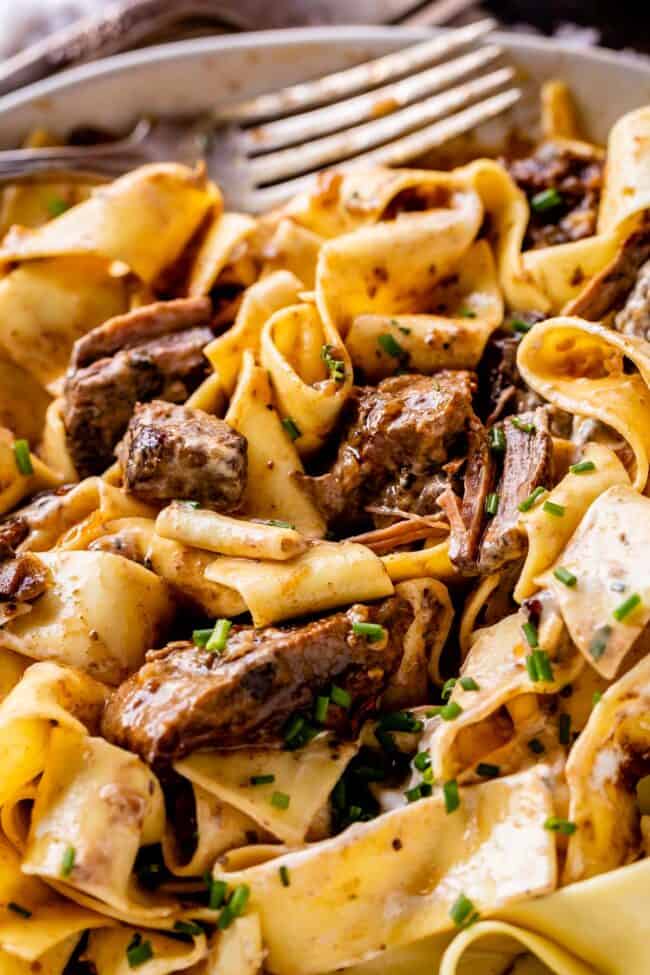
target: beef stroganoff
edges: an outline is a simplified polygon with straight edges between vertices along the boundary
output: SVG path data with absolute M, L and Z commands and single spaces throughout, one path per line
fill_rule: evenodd
M 544 140 L 516 158 L 478 158 L 451 170 L 377 168 L 320 174 L 311 189 L 261 219 L 230 212 L 204 172 L 169 163 L 143 167 L 92 191 L 57 186 L 9 188 L 3 197 L 0 267 L 0 969 L 10 975 L 173 975 L 332 975 L 432 975 L 644 975 L 650 968 L 644 907 L 650 872 L 650 499 L 650 107 L 619 119 L 604 150 L 579 136 L 567 88 L 554 81 L 542 93 Z

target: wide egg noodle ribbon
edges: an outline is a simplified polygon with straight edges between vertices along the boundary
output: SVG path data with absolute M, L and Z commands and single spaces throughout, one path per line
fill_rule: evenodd
M 576 318 L 557 317 L 538 324 L 523 339 L 518 349 L 517 363 L 524 380 L 536 392 L 555 405 L 571 413 L 599 420 L 614 429 L 628 442 L 634 453 L 636 468 L 633 474 L 633 486 L 638 490 L 644 490 L 648 477 L 650 446 L 650 346 L 641 338 L 623 335 L 597 324 Z M 624 369 L 627 358 L 639 372 L 629 373 Z
M 540 578 L 539 582 L 551 589 L 573 641 L 591 667 L 608 680 L 615 677 L 625 656 L 650 620 L 650 564 L 648 558 L 650 543 L 650 500 L 623 483 L 611 487 L 594 501 L 554 567 Z M 632 593 L 640 596 L 639 604 L 622 618 L 618 618 L 618 609 Z M 564 568 L 576 577 L 576 585 L 566 586 L 554 573 L 554 568 Z
M 232 212 L 222 213 L 219 205 L 215 210 L 199 247 L 198 252 L 193 262 L 187 288 L 187 296 L 192 297 L 208 295 L 216 283 L 218 278 L 234 252 L 240 247 L 255 230 L 256 221 L 248 215 Z
M 535 580 L 550 567 L 561 554 L 592 502 L 610 487 L 617 484 L 629 485 L 629 477 L 623 465 L 613 451 L 603 444 L 589 442 L 585 447 L 579 462 L 594 465 L 592 470 L 575 473 L 570 470 L 555 487 L 528 512 L 522 513 L 520 522 L 528 538 L 528 552 L 513 594 L 515 601 L 520 602 L 532 595 L 540 585 Z M 544 501 L 560 505 L 563 510 L 562 518 L 555 518 L 544 510 Z
M 272 975 L 311 975 L 368 958 L 391 947 L 407 943 L 453 927 L 449 912 L 462 891 L 480 911 L 490 911 L 525 896 L 550 892 L 556 884 L 555 840 L 543 824 L 554 808 L 547 778 L 548 768 L 541 765 L 517 775 L 461 790 L 461 805 L 451 816 L 446 813 L 441 794 L 391 811 L 370 822 L 354 826 L 334 838 L 235 873 L 219 874 L 230 883 L 249 883 L 252 906 L 259 914 L 268 954 L 266 964 Z M 289 870 L 290 886 L 284 887 L 278 881 L 278 869 L 283 864 Z
M 80 669 L 109 684 L 117 684 L 142 663 L 146 650 L 156 645 L 173 614 L 173 604 L 165 582 L 153 573 L 134 562 L 111 553 L 98 551 L 50 551 L 38 555 L 51 574 L 51 584 L 33 605 L 28 616 L 18 616 L 0 628 L 0 646 L 39 660 L 54 660 Z M 119 615 L 115 613 L 116 605 L 120 607 Z
M 45 258 L 69 258 L 73 256 L 93 256 L 124 263 L 144 282 L 151 283 L 180 253 L 211 207 L 218 203 L 220 195 L 216 187 L 206 179 L 204 173 L 176 164 L 156 164 L 141 167 L 107 185 L 96 188 L 89 199 L 67 211 L 54 220 L 35 230 L 15 228 L 6 236 L 0 247 L 0 262 L 22 262 Z
M 369 381 L 376 382 L 396 372 L 396 357 L 386 350 L 384 336 L 389 334 L 412 370 L 430 375 L 440 369 L 476 368 L 490 334 L 503 320 L 503 302 L 491 249 L 485 239 L 472 244 L 454 272 L 435 289 L 428 304 L 434 309 L 440 309 L 435 313 L 409 314 L 361 314 L 355 317 L 346 336 L 346 347 L 354 365 L 362 369 Z
M 321 734 L 306 746 L 297 750 L 265 748 L 240 748 L 229 751 L 198 751 L 174 764 L 176 771 L 257 823 L 262 829 L 288 844 L 299 845 L 304 841 L 310 826 L 320 809 L 327 804 L 331 791 L 358 749 L 357 743 L 340 743 L 329 734 Z M 272 795 L 278 791 L 289 797 L 289 806 L 285 809 L 271 803 Z M 273 776 L 273 782 L 254 784 L 256 776 Z
M 234 323 L 228 330 L 208 344 L 204 350 L 224 390 L 231 396 L 236 386 L 246 353 L 258 354 L 262 329 L 268 319 L 276 312 L 283 308 L 295 304 L 302 289 L 302 283 L 296 276 L 283 269 L 269 275 L 254 284 L 246 290 Z
M 272 391 L 266 370 L 255 364 L 253 355 L 247 350 L 244 355 L 238 382 L 225 419 L 230 426 L 246 437 L 248 444 L 248 474 L 243 503 L 243 513 L 249 517 L 287 521 L 308 538 L 322 538 L 326 532 L 322 516 L 313 502 L 297 481 L 295 475 L 305 473 L 294 444 L 283 427 L 274 405 Z
M 196 975 L 249 975 L 262 975 L 265 955 L 259 919 L 257 914 L 250 912 L 238 918 L 214 940 L 214 944 L 210 947 L 207 959 L 196 967 Z
M 313 289 L 315 285 L 318 255 L 324 239 L 319 235 L 288 218 L 282 218 L 277 224 L 272 235 L 264 245 L 262 251 L 263 264 L 262 277 L 278 270 L 287 270 L 296 275 L 306 288 Z
M 252 616 L 254 625 L 258 627 L 307 614 L 348 606 L 352 603 L 378 599 L 393 594 L 394 587 L 381 560 L 370 548 L 353 542 L 313 542 L 304 553 L 287 562 L 276 562 L 218 556 L 205 570 L 206 579 L 239 591 Z
M 140 975 L 173 975 L 177 972 L 184 971 L 200 964 L 207 954 L 206 934 L 202 933 L 183 939 L 169 937 L 162 933 L 141 928 L 120 926 L 91 931 L 84 952 L 84 959 L 91 964 L 96 975 L 131 975 L 135 967 Z M 127 950 L 137 937 L 140 945 L 148 942 L 151 950 L 151 956 L 136 966 L 130 963 Z
M 18 365 L 7 355 L 0 350 L 0 428 L 8 428 L 15 438 L 25 439 L 35 445 L 41 438 L 43 427 L 50 404 L 50 397 L 30 372 Z
M 270 317 L 263 328 L 261 336 L 261 364 L 269 373 L 279 410 L 283 416 L 291 418 L 299 431 L 295 444 L 299 453 L 312 453 L 322 447 L 328 435 L 332 430 L 351 389 L 354 377 L 349 355 L 336 330 L 326 322 L 322 322 L 314 304 L 304 303 L 283 308 Z M 331 375 L 323 355 L 324 348 L 332 359 L 340 364 L 340 378 Z
M 609 131 L 606 176 L 598 219 L 598 233 L 603 234 L 623 228 L 623 235 L 630 231 L 630 223 L 637 219 L 640 213 L 650 207 L 650 107 L 644 106 L 621 117 Z
M 151 537 L 149 548 L 145 557 L 154 572 L 168 583 L 172 591 L 181 602 L 201 611 L 207 616 L 216 619 L 223 617 L 234 617 L 246 612 L 246 603 L 236 590 L 208 580 L 205 576 L 205 570 L 214 560 L 214 553 L 185 545 L 177 541 L 161 537 L 154 531 Z

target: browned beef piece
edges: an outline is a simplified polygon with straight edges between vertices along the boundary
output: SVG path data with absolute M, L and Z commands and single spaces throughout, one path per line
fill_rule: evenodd
M 350 417 L 337 457 L 330 471 L 318 477 L 303 479 L 329 523 L 339 528 L 349 528 L 363 519 L 367 506 L 385 506 L 422 514 L 432 513 L 437 507 L 437 498 L 449 482 L 443 466 L 463 449 L 465 437 L 476 420 L 472 407 L 475 377 L 467 371 L 442 371 L 433 376 L 405 375 L 384 380 L 376 387 L 356 388 L 351 401 Z
M 68 445 L 75 466 L 82 477 L 100 473 L 112 463 L 114 448 L 125 431 L 136 403 L 157 398 L 173 402 L 183 402 L 208 374 L 209 367 L 202 350 L 213 337 L 210 327 L 211 307 L 208 299 L 180 299 L 176 301 L 155 303 L 106 322 L 75 343 L 68 373 L 65 380 L 63 417 Z
M 540 145 L 533 154 L 525 158 L 505 161 L 510 174 L 529 199 L 546 190 L 556 190 L 562 199 L 558 205 L 539 212 L 532 210 L 524 244 L 525 248 L 543 247 L 581 239 L 595 234 L 600 199 L 604 162 L 598 153 L 589 151 L 579 152 L 553 142 L 547 142 Z
M 49 576 L 48 569 L 38 557 L 31 553 L 24 553 L 20 555 L 15 555 L 12 549 L 4 543 L 0 541 L 0 602 L 25 602 L 34 600 L 46 590 L 48 584 Z
M 122 468 L 126 488 L 144 500 L 153 502 L 177 499 L 193 499 L 218 511 L 233 511 L 240 503 L 246 483 L 247 463 L 247 440 L 225 422 L 198 409 L 192 409 L 155 400 L 147 404 L 138 404 L 129 423 L 126 434 L 115 451 Z
M 481 541 L 478 566 L 481 573 L 493 572 L 505 563 L 519 558 L 525 553 L 526 537 L 517 527 L 519 516 L 518 505 L 526 499 L 537 486 L 551 488 L 553 483 L 553 444 L 549 429 L 548 413 L 543 407 L 532 412 L 521 414 L 515 418 L 520 425 L 516 426 L 510 417 L 502 424 L 506 442 L 506 448 L 502 472 L 495 490 L 498 495 L 498 509 L 496 515 L 491 518 Z
M 521 335 L 506 327 L 498 330 L 490 336 L 478 368 L 479 381 L 478 408 L 481 417 L 488 426 L 505 414 L 523 412 L 540 404 L 542 400 L 525 384 L 517 366 L 517 352 Z M 513 314 L 513 320 L 521 320 L 531 325 L 543 319 L 544 315 L 535 313 Z
M 485 518 L 485 508 L 488 495 L 492 490 L 495 474 L 495 467 L 490 450 L 487 430 L 476 420 L 469 438 L 469 446 L 464 475 L 462 497 L 458 497 L 451 484 L 439 498 L 439 504 L 447 516 L 450 524 L 449 553 L 450 560 L 465 574 L 474 574 L 477 570 L 477 557 L 479 541 Z
M 650 335 L 650 323 L 648 286 L 650 275 L 648 264 L 650 257 L 650 231 L 647 217 L 643 227 L 632 234 L 624 241 L 612 261 L 598 274 L 591 278 L 588 284 L 566 310 L 566 314 L 582 317 L 592 321 L 600 321 L 612 312 L 621 309 L 614 322 L 615 328 L 628 334 L 634 334 L 646 338 Z
M 233 627 L 223 655 L 211 653 L 184 641 L 147 654 L 147 662 L 115 692 L 105 711 L 102 734 L 109 740 L 136 753 L 152 764 L 166 764 L 201 747 L 228 747 L 263 741 L 279 741 L 287 719 L 299 711 L 311 715 L 316 696 L 333 683 L 349 692 L 353 701 L 349 710 L 330 703 L 327 722 L 343 735 L 356 729 L 365 714 L 375 707 L 376 701 L 399 666 L 403 651 L 401 638 L 414 614 L 409 601 L 396 595 L 373 605 L 354 605 L 348 610 L 308 623 L 280 628 Z M 384 640 L 373 642 L 353 631 L 353 622 L 374 622 L 388 628 Z

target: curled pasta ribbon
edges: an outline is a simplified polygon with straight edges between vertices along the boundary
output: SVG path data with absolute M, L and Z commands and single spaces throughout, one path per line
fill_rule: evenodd
M 628 474 L 616 455 L 607 446 L 596 443 L 587 443 L 581 459 L 595 466 L 587 475 L 569 471 L 548 495 L 545 500 L 561 505 L 564 513 L 561 519 L 556 518 L 550 531 L 549 516 L 541 503 L 528 512 L 522 514 L 520 522 L 528 537 L 528 550 L 526 559 L 514 591 L 514 599 L 519 603 L 533 594 L 540 584 L 535 580 L 558 559 L 590 506 L 602 493 L 615 484 L 629 484 Z
M 650 107 L 646 106 L 623 115 L 610 130 L 608 142 L 606 178 L 598 218 L 598 233 L 603 234 L 618 230 L 623 237 L 631 231 L 632 225 L 650 205 Z
M 361 314 L 396 314 L 426 311 L 433 287 L 457 267 L 457 262 L 474 241 L 482 220 L 483 209 L 477 192 L 462 186 L 451 174 L 432 174 L 434 178 L 421 183 L 428 189 L 434 187 L 437 195 L 431 200 L 431 209 L 401 214 L 396 218 L 361 227 L 327 242 L 320 251 L 316 280 L 317 303 L 323 320 L 334 327 L 345 340 L 354 319 Z
M 501 572 L 496 572 L 482 578 L 465 602 L 459 628 L 459 643 L 463 661 L 465 659 L 470 649 L 475 636 L 476 622 L 489 597 L 498 587 L 501 581 Z
M 292 419 L 299 431 L 295 444 L 300 453 L 311 453 L 321 447 L 334 426 L 353 384 L 353 373 L 349 355 L 336 330 L 327 323 L 322 323 L 315 305 L 305 303 L 284 308 L 272 315 L 261 332 L 261 364 L 269 372 L 280 414 Z
M 97 975 L 126 975 L 133 970 L 128 959 L 127 950 L 137 936 L 141 943 L 148 942 L 151 949 L 151 957 L 137 966 L 141 975 L 169 975 L 192 968 L 195 972 L 207 956 L 206 934 L 194 934 L 191 939 L 180 940 L 148 929 L 127 926 L 96 929 L 90 932 L 84 955 L 92 965 Z
M 61 483 L 58 474 L 45 465 L 38 457 L 32 454 L 31 459 L 32 473 L 26 474 L 21 472 L 17 465 L 15 450 L 15 438 L 12 432 L 6 428 L 0 427 L 0 515 L 12 510 L 24 498 L 32 495 L 40 490 L 56 487 Z
M 146 557 L 154 572 L 168 583 L 178 599 L 196 610 L 203 611 L 207 617 L 217 618 L 238 616 L 246 611 L 246 604 L 237 591 L 209 580 L 205 578 L 205 570 L 214 560 L 214 554 L 209 551 L 189 546 L 175 540 L 165 538 L 155 532 L 151 536 Z
M 263 264 L 262 274 L 266 275 L 277 270 L 288 270 L 297 276 L 303 283 L 306 288 L 313 289 L 315 284 L 318 255 L 324 240 L 321 236 L 287 218 L 283 218 L 278 223 L 271 238 L 267 241 L 262 250 Z
M 486 241 L 478 241 L 469 248 L 454 273 L 450 274 L 432 293 L 430 307 L 445 309 L 439 314 L 405 314 L 395 315 L 361 314 L 352 321 L 345 344 L 354 365 L 360 367 L 369 380 L 375 382 L 394 373 L 401 356 L 408 361 L 411 368 L 422 373 L 429 374 L 441 369 L 476 368 L 490 334 L 501 323 L 503 316 L 503 303 L 491 249 Z M 391 336 L 393 341 L 387 352 L 385 335 Z
M 639 856 L 641 839 L 639 827 L 640 814 L 634 790 L 626 781 L 623 770 L 647 752 L 650 742 L 648 715 L 650 711 L 650 660 L 647 656 L 608 689 L 592 712 L 585 728 L 570 754 L 566 769 L 570 795 L 569 817 L 579 827 L 569 840 L 563 879 L 565 883 L 573 883 L 630 863 Z
M 29 614 L 15 617 L 0 628 L 0 646 L 37 660 L 54 660 L 79 669 L 111 685 L 118 684 L 143 662 L 145 651 L 155 646 L 173 614 L 173 608 L 165 581 L 134 561 L 103 551 L 49 551 L 38 556 L 50 572 L 51 585 L 33 605 Z M 120 614 L 114 613 L 119 604 Z
M 37 380 L 25 369 L 13 362 L 9 356 L 0 351 L 0 428 L 4 427 L 12 431 L 16 437 L 26 439 L 31 443 L 37 443 L 41 436 L 51 398 Z
M 220 875 L 230 883 L 247 883 L 251 890 L 251 905 L 258 911 L 268 955 L 267 966 L 278 975 L 314 975 L 349 965 L 389 949 L 453 928 L 450 911 L 467 877 L 472 876 L 472 897 L 478 911 L 491 911 L 530 892 L 549 893 L 556 884 L 555 840 L 542 825 L 552 810 L 552 795 L 545 778 L 549 767 L 539 766 L 511 777 L 464 789 L 460 806 L 453 816 L 447 815 L 441 794 L 391 811 L 370 822 L 354 826 L 353 840 L 348 830 L 318 847 L 312 846 L 236 872 Z M 519 842 L 512 843 L 505 858 L 498 837 L 516 833 Z M 278 869 L 284 864 L 292 880 L 288 888 L 278 884 Z
M 196 297 L 209 294 L 223 269 L 254 231 L 256 226 L 256 221 L 248 215 L 231 212 L 222 213 L 217 205 L 193 263 L 187 288 L 188 297 Z
M 220 193 L 206 178 L 203 172 L 175 164 L 156 164 L 139 168 L 108 185 L 97 188 L 89 199 L 36 230 L 14 228 L 4 240 L 0 249 L 0 262 L 27 261 L 44 258 L 59 258 L 87 255 L 124 263 L 145 282 L 150 283 L 175 260 L 210 209 L 220 202 Z
M 252 354 L 246 351 L 238 383 L 225 419 L 228 424 L 248 439 L 248 475 L 243 507 L 245 516 L 287 521 L 308 538 L 319 538 L 325 534 L 325 524 L 318 509 L 297 481 L 296 474 L 303 473 L 303 467 L 293 442 L 287 434 L 275 409 L 270 384 L 266 370 L 256 365 Z
M 554 404 L 572 413 L 597 419 L 616 430 L 629 444 L 635 456 L 634 487 L 642 492 L 648 479 L 650 451 L 650 346 L 643 339 L 619 334 L 600 325 L 575 318 L 557 317 L 538 324 L 524 338 L 519 346 L 517 362 L 523 378 L 532 389 Z M 626 357 L 637 367 L 638 372 L 631 374 L 625 372 L 624 365 Z
M 224 390 L 230 395 L 235 388 L 245 355 L 248 351 L 255 357 L 258 353 L 262 329 L 269 317 L 282 308 L 296 303 L 302 287 L 301 281 L 294 275 L 286 271 L 278 271 L 248 287 L 233 326 L 207 345 L 204 352 L 214 369 Z
M 299 757 L 293 752 L 274 748 L 249 747 L 225 751 L 197 751 L 174 765 L 176 771 L 190 780 L 193 784 L 245 817 L 250 822 L 281 842 L 297 846 L 303 843 L 314 820 L 327 803 L 331 791 L 358 749 L 358 743 L 341 743 L 328 733 L 323 733 L 301 749 Z M 279 809 L 269 801 L 276 790 L 292 797 L 287 809 Z M 255 776 L 274 776 L 273 781 L 250 787 Z

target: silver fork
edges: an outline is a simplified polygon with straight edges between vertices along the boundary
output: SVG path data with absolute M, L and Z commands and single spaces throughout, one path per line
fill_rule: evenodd
M 495 24 L 488 19 L 449 31 L 414 46 L 318 79 L 223 107 L 208 118 L 141 120 L 126 139 L 92 146 L 16 150 L 0 153 L 0 182 L 51 180 L 53 176 L 86 180 L 113 178 L 143 163 L 172 160 L 192 164 L 204 158 L 209 175 L 220 184 L 228 206 L 256 213 L 275 207 L 308 184 L 314 173 L 334 166 L 345 169 L 362 164 L 399 165 L 508 110 L 522 94 L 511 83 L 514 72 L 508 67 L 485 71 L 502 52 L 493 44 L 462 50 L 488 33 Z

